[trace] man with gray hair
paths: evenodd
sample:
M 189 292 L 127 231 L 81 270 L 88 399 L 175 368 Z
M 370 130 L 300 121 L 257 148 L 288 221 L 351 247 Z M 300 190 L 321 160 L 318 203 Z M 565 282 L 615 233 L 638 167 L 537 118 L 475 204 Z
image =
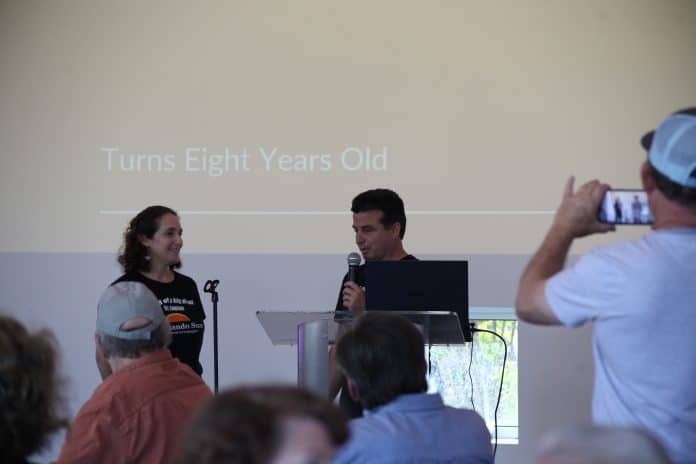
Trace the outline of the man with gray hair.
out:
M 193 413 L 202 402 L 211 396 L 211 390 L 191 368 L 174 359 L 166 348 L 171 340 L 170 328 L 156 297 L 144 284 L 137 282 L 118 282 L 104 291 L 98 304 L 95 339 L 97 364 L 103 381 L 77 414 L 57 463 L 167 463 L 174 462 L 183 432 Z
M 631 428 L 599 426 L 573 426 L 573 427 L 552 431 L 544 435 L 540 444 L 536 464 L 543 464 L 671 464 L 666 451 L 656 439 L 646 432 L 642 430 Z

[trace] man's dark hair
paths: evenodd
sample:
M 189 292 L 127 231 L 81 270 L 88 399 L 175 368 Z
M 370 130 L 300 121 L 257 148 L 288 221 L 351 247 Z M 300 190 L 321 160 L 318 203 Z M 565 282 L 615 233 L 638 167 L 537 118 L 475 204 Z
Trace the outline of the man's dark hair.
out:
M 344 444 L 348 438 L 347 418 L 341 410 L 326 399 L 305 390 L 288 386 L 260 386 L 238 388 L 221 393 L 207 401 L 194 417 L 182 441 L 183 447 L 177 462 L 183 464 L 194 462 L 200 464 L 268 464 L 274 458 L 283 442 L 286 419 L 311 419 L 320 424 L 326 431 L 334 447 Z
M 335 349 L 337 362 L 343 372 L 357 387 L 360 403 L 367 409 L 372 409 L 390 402 L 402 394 L 427 392 L 426 367 L 424 352 L 424 338 L 415 325 L 403 317 L 395 314 L 366 312 L 357 319 L 353 328 L 346 332 L 338 341 Z
M 380 223 L 386 227 L 389 227 L 396 223 L 400 223 L 400 238 L 403 239 L 406 227 L 406 218 L 404 204 L 402 200 L 396 192 L 388 189 L 379 188 L 366 191 L 359 194 L 352 200 L 351 212 L 356 213 L 377 210 L 383 213 Z
M 58 350 L 55 338 L 51 332 L 44 330 L 32 334 L 28 332 L 24 326 L 12 318 L 0 315 L 0 462 L 9 464 L 26 462 L 28 456 L 37 452 L 47 445 L 52 434 L 68 425 L 64 398 L 62 392 L 62 382 L 57 373 Z

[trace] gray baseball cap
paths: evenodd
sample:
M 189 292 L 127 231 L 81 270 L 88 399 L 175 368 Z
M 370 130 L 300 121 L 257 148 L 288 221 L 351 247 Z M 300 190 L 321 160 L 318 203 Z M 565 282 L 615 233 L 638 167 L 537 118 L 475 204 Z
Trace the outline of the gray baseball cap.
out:
M 649 151 L 649 159 L 651 164 L 662 174 L 674 182 L 686 187 L 696 188 L 696 106 L 677 111 L 666 118 L 656 130 L 645 134 L 641 140 L 642 146 Z
M 155 295 L 143 284 L 139 282 L 131 281 L 127 282 L 119 282 L 107 288 L 102 294 L 99 301 L 97 311 L 97 331 L 120 339 L 135 340 L 149 340 L 152 332 L 164 321 L 165 317 L 161 306 Z M 138 317 L 147 318 L 150 322 L 146 325 L 133 330 L 125 331 L 121 329 L 124 323 Z

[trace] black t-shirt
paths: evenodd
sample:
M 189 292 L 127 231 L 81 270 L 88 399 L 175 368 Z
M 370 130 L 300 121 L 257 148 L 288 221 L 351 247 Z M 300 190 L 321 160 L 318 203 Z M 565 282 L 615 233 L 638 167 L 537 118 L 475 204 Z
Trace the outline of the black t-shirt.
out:
M 347 386 L 345 376 L 342 380 L 341 389 L 341 393 L 339 397 L 339 404 L 350 418 L 362 417 L 362 406 L 351 398 L 347 390 Z M 366 287 L 365 265 L 360 265 L 356 270 L 356 276 L 355 283 L 362 287 Z M 342 295 L 343 285 L 348 279 L 348 271 L 343 278 L 339 292 L 338 299 L 336 306 L 336 311 L 348 310 L 342 305 Z M 403 257 L 400 261 L 406 261 L 417 260 L 417 258 L 410 254 Z
M 197 374 L 201 375 L 203 370 L 199 358 L 203 340 L 205 314 L 195 280 L 174 271 L 174 280 L 168 283 L 164 283 L 150 279 L 138 272 L 129 272 L 117 279 L 114 283 L 125 281 L 136 281 L 145 284 L 157 297 L 170 324 L 172 333 L 172 341 L 169 347 L 172 356 L 191 367 Z

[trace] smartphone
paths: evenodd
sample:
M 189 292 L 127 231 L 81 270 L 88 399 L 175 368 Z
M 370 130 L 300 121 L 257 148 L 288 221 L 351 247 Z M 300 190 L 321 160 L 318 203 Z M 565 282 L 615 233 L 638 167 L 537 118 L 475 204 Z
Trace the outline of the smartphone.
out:
M 600 222 L 610 224 L 643 225 L 649 225 L 653 223 L 654 219 L 648 203 L 646 191 L 637 189 L 617 189 L 607 191 L 601 202 L 597 217 Z

